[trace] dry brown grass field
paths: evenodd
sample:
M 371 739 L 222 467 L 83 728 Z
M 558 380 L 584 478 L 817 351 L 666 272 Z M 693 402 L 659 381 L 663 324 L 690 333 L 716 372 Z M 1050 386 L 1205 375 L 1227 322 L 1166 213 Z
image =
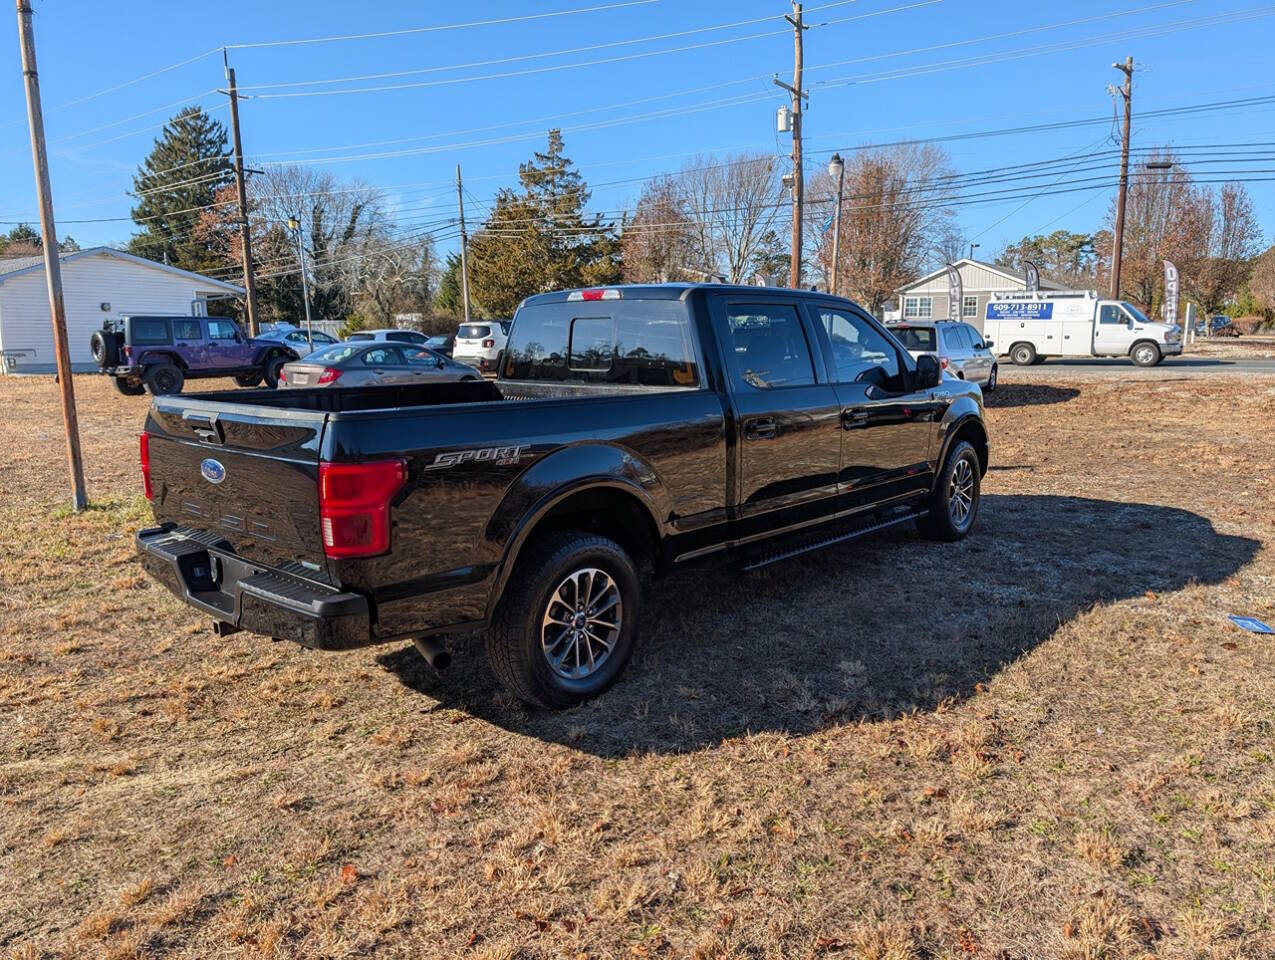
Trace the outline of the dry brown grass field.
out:
M 1275 638 L 1240 632 L 1225 617 L 1240 612 L 1275 622 L 1275 378 L 1179 377 L 1163 376 L 1031 386 L 1007 382 L 989 404 L 993 459 L 976 534 L 960 545 L 932 545 L 903 530 L 743 576 L 706 566 L 656 584 L 628 677 L 601 700 L 561 714 L 527 711 L 499 692 L 473 639 L 456 638 L 454 668 L 435 675 L 407 645 L 322 655 L 248 634 L 216 639 L 203 619 L 146 579 L 133 559 L 131 535 L 148 517 L 135 460 L 146 399 L 118 397 L 100 377 L 77 380 L 92 509 L 69 514 L 56 390 L 50 379 L 0 379 L 0 957 L 799 958 L 1257 958 L 1275 955 Z

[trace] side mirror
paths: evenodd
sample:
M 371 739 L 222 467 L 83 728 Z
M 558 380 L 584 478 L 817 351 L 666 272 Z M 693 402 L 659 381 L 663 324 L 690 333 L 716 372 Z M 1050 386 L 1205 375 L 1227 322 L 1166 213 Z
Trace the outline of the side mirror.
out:
M 440 357 L 435 357 L 435 364 L 437 368 L 442 369 L 445 365 L 444 360 Z
M 917 375 L 918 387 L 922 389 L 936 387 L 942 382 L 942 370 L 938 360 L 934 355 L 924 354 L 917 359 Z
M 994 346 L 994 341 L 991 339 L 986 339 L 983 343 L 984 347 L 989 349 Z

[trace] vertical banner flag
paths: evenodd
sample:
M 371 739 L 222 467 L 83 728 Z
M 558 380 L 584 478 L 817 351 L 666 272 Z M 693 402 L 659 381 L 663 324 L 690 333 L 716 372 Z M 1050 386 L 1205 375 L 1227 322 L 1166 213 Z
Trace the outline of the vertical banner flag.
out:
M 1176 266 L 1168 260 L 1164 260 L 1165 286 L 1164 321 L 1174 326 L 1178 321 L 1178 309 L 1180 286 L 1179 272 Z
M 949 302 L 949 320 L 958 322 L 961 318 L 961 308 L 963 300 L 963 283 L 958 269 L 949 263 L 947 267 Z
M 1039 289 L 1039 274 L 1037 266 L 1031 260 L 1025 260 L 1023 264 L 1025 276 L 1025 288 L 1027 292 L 1037 292 Z

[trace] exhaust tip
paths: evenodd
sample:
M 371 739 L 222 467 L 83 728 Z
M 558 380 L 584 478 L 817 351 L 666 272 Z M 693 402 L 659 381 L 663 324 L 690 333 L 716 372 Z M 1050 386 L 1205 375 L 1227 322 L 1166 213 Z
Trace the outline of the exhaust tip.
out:
M 442 671 L 450 667 L 452 656 L 436 637 L 414 637 L 413 643 L 419 653 L 435 670 Z

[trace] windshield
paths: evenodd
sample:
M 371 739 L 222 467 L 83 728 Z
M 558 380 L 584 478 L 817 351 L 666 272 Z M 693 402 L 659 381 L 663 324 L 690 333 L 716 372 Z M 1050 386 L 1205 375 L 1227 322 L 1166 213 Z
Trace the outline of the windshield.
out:
M 1122 302 L 1123 307 L 1137 322 L 1144 323 L 1151 323 L 1148 317 L 1136 307 L 1127 302 Z
M 910 351 L 936 351 L 936 333 L 934 327 L 892 326 L 890 330 L 902 343 Z
M 338 364 L 360 353 L 367 348 L 363 344 L 339 343 L 316 349 L 305 358 L 306 363 Z

